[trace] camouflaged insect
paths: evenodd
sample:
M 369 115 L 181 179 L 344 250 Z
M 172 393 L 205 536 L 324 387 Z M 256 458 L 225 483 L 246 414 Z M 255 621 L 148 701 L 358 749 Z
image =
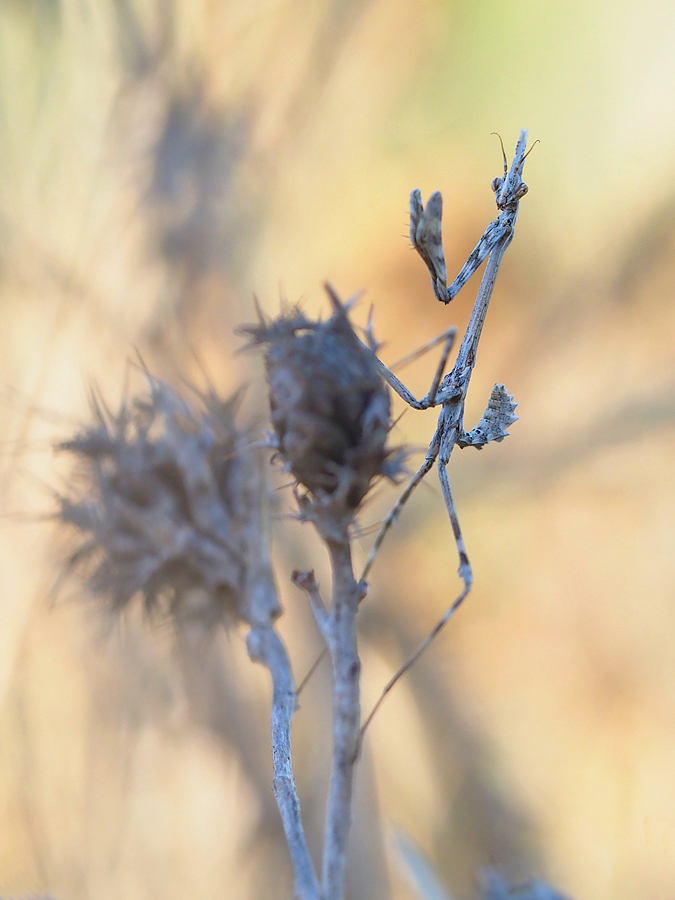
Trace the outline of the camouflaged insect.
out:
M 463 432 L 456 442 L 462 448 L 470 446 L 480 449 L 491 441 L 500 442 L 510 433 L 506 429 L 519 418 L 513 414 L 518 404 L 514 402 L 513 396 L 506 391 L 504 385 L 495 384 L 493 388 L 484 414 L 478 425 L 469 432 Z
M 476 358 L 478 345 L 497 276 L 505 251 L 511 243 L 520 200 L 528 190 L 522 179 L 528 132 L 522 128 L 510 170 L 502 143 L 504 174 L 491 182 L 499 215 L 488 226 L 454 281 L 445 289 L 445 265 L 441 243 L 441 225 L 442 205 L 440 194 L 433 194 L 423 209 L 420 191 L 412 191 L 410 233 L 413 244 L 430 271 L 436 297 L 446 303 L 452 299 L 485 259 L 487 263 L 470 318 L 452 370 L 444 375 L 455 333 L 455 329 L 447 329 L 441 337 L 445 344 L 428 393 L 419 400 L 381 361 L 377 360 L 381 375 L 398 396 L 413 409 L 424 410 L 440 406 L 438 422 L 423 462 L 385 518 L 369 552 L 361 578 L 366 579 L 385 536 L 399 516 L 405 503 L 432 467 L 436 465 L 446 508 L 452 527 L 459 558 L 458 574 L 464 584 L 462 590 L 425 639 L 389 681 L 362 727 L 362 735 L 385 697 L 397 681 L 417 660 L 461 605 L 472 587 L 473 575 L 463 538 L 447 470 L 454 446 L 474 446 L 479 449 L 491 441 L 501 442 L 508 433 L 506 428 L 515 421 L 515 402 L 502 385 L 495 385 L 483 417 L 478 426 L 468 433 L 463 430 L 464 405 Z M 375 355 L 377 348 L 371 339 L 371 349 Z

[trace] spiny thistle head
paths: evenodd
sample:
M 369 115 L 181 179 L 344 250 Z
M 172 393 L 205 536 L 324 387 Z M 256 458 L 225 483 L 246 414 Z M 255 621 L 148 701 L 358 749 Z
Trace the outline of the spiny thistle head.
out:
M 261 485 L 257 463 L 244 448 L 246 436 L 235 424 L 238 396 L 222 402 L 212 390 L 201 396 L 201 410 L 195 411 L 166 384 L 149 377 L 149 393 L 123 403 L 117 414 L 110 411 L 94 393 L 92 397 L 93 423 L 57 448 L 74 455 L 79 460 L 71 493 L 61 497 L 58 518 L 76 531 L 82 541 L 68 561 L 68 569 L 84 569 L 90 594 L 104 599 L 112 610 L 124 608 L 138 595 L 148 613 L 160 610 L 178 615 L 196 615 L 211 622 L 254 618 L 248 590 L 252 573 L 267 557 L 259 520 Z M 279 613 L 274 599 L 262 616 Z
M 308 320 L 297 308 L 270 322 L 261 317 L 260 324 L 242 327 L 241 332 L 251 335 L 253 344 L 266 344 L 265 359 L 271 414 L 279 456 L 298 481 L 317 499 L 329 497 L 341 500 L 347 512 L 356 510 L 378 475 L 394 476 L 399 463 L 385 447 L 390 425 L 390 402 L 388 390 L 380 375 L 373 353 L 358 340 L 348 319 L 347 308 L 327 286 L 334 314 L 325 322 Z

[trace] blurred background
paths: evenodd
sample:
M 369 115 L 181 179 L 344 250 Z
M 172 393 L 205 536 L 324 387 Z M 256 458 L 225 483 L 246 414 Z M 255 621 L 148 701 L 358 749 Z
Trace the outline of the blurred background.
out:
M 464 328 L 479 281 L 475 277 L 448 308 L 434 300 L 427 271 L 406 240 L 409 190 L 444 192 L 444 245 L 451 279 L 496 211 L 489 183 L 502 169 L 497 130 L 510 158 L 521 126 L 540 141 L 524 168 L 530 188 L 497 284 L 469 397 L 466 425 L 477 423 L 495 380 L 515 394 L 521 417 L 505 443 L 456 453 L 449 469 L 475 577 L 475 590 L 456 619 L 386 701 L 370 729 L 360 767 L 350 871 L 350 898 L 410 900 L 416 896 L 391 838 L 403 834 L 433 866 L 453 898 L 476 897 L 476 872 L 492 864 L 510 879 L 542 876 L 577 900 L 671 900 L 675 893 L 675 365 L 673 360 L 675 247 L 675 5 L 657 0 L 548 3 L 427 0 L 5 0 L 0 3 L 0 423 L 0 895 L 49 891 L 60 900 L 289 898 L 293 884 L 271 788 L 267 673 L 247 661 L 241 632 L 186 637 L 132 615 L 111 624 L 71 581 L 52 599 L 64 538 L 45 518 L 65 475 L 50 448 L 87 418 L 87 386 L 94 380 L 114 406 L 140 353 L 152 371 L 180 386 L 183 375 L 203 384 L 204 371 L 224 395 L 247 380 L 246 414 L 265 426 L 261 359 L 239 354 L 233 328 L 253 317 L 252 294 L 273 314 L 284 296 L 314 314 L 328 310 L 320 283 L 328 278 L 343 296 L 366 290 L 353 318 L 363 325 L 372 302 L 384 361 L 396 360 L 453 323 Z M 366 712 L 388 678 L 455 597 L 457 555 L 434 471 L 383 546 L 360 617 Z M 281 517 L 293 507 L 288 491 L 278 491 L 274 540 L 285 615 L 280 625 L 301 678 L 320 647 L 302 595 L 287 582 L 291 568 L 312 565 L 326 584 L 326 560 L 308 530 Z M 320 850 L 329 733 L 326 670 L 321 668 L 306 690 L 294 724 L 296 769 L 313 850 Z M 431 412 L 405 414 L 394 440 L 424 451 L 436 424 Z M 436 360 L 435 351 L 401 373 L 416 395 L 427 391 Z M 361 514 L 365 530 L 378 522 L 397 494 L 387 486 Z M 363 560 L 371 538 L 364 536 L 355 553 Z

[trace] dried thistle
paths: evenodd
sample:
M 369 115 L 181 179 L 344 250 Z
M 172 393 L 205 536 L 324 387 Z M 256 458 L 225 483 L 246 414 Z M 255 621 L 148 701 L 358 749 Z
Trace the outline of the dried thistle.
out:
M 238 396 L 222 402 L 212 390 L 201 397 L 201 411 L 195 411 L 166 384 L 149 377 L 149 393 L 123 403 L 115 414 L 92 392 L 93 423 L 57 448 L 75 455 L 79 463 L 79 488 L 60 498 L 59 520 L 73 527 L 82 540 L 68 561 L 67 570 L 84 569 L 90 594 L 104 599 L 112 610 L 122 609 L 139 595 L 147 612 L 162 610 L 171 614 L 194 615 L 210 623 L 278 614 L 274 601 L 267 600 L 267 610 L 252 613 L 250 593 L 252 575 L 266 556 L 260 524 L 260 481 L 252 455 L 242 452 L 247 437 L 235 424 Z M 263 591 L 267 598 L 275 596 L 273 591 Z
M 272 421 L 278 454 L 289 471 L 317 499 L 329 497 L 342 502 L 352 516 L 378 475 L 396 475 L 398 460 L 385 446 L 390 426 L 390 401 L 388 389 L 380 376 L 376 360 L 356 336 L 348 317 L 348 305 L 343 305 L 333 290 L 326 285 L 334 314 L 325 322 L 308 320 L 297 308 L 270 322 L 261 317 L 258 324 L 242 327 L 240 331 L 251 336 L 253 344 L 266 344 L 265 359 Z
M 266 523 L 262 515 L 263 481 L 256 457 L 247 449 L 247 435 L 234 423 L 239 396 L 222 402 L 212 390 L 201 397 L 202 409 L 197 413 L 167 385 L 149 377 L 149 395 L 123 404 L 115 415 L 93 395 L 94 423 L 71 440 L 60 444 L 60 449 L 75 454 L 80 464 L 80 490 L 76 495 L 60 498 L 59 518 L 82 535 L 82 543 L 71 556 L 66 570 L 86 566 L 90 591 L 116 609 L 124 607 L 138 594 L 149 613 L 161 608 L 185 621 L 186 616 L 207 625 L 220 621 L 242 620 L 250 626 L 247 638 L 248 657 L 268 667 L 272 680 L 273 787 L 296 872 L 296 895 L 304 900 L 318 900 L 318 888 L 302 825 L 291 760 L 291 720 L 296 707 L 296 693 L 289 659 L 273 622 L 280 612 L 268 552 Z

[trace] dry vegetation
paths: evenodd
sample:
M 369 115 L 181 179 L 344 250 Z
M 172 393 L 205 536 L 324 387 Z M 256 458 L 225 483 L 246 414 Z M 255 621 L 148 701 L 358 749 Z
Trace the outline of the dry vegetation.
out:
M 391 839 L 392 824 L 415 843 L 456 897 L 476 896 L 476 871 L 494 864 L 512 880 L 537 873 L 579 900 L 670 900 L 675 873 L 673 518 L 675 405 L 672 176 L 672 15 L 653 5 L 576 4 L 564 10 L 397 1 L 293 3 L 13 0 L 0 7 L 0 295 L 3 310 L 2 505 L 0 636 L 0 895 L 50 892 L 61 900 L 289 897 L 292 880 L 270 781 L 267 679 L 248 660 L 239 635 L 143 626 L 138 612 L 112 623 L 71 584 L 49 605 L 61 550 L 50 524 L 39 522 L 64 471 L 48 449 L 85 419 L 90 380 L 115 403 L 137 347 L 153 373 L 179 385 L 179 372 L 203 387 L 211 379 L 223 397 L 248 378 L 247 415 L 265 407 L 251 356 L 232 357 L 234 324 L 251 319 L 253 290 L 272 313 L 281 291 L 312 313 L 323 303 L 318 285 L 328 276 L 344 296 L 366 286 L 389 363 L 454 322 L 467 323 L 469 293 L 447 310 L 430 297 L 427 275 L 402 238 L 409 187 L 444 190 L 447 268 L 457 270 L 493 212 L 486 182 L 500 171 L 492 130 L 511 134 L 523 122 L 543 141 L 527 163 L 532 187 L 490 311 L 475 377 L 473 422 L 497 377 L 520 401 L 521 422 L 498 452 L 462 454 L 452 479 L 476 578 L 470 604 L 383 707 L 368 735 L 359 772 L 349 890 L 366 883 L 371 900 L 413 899 Z M 419 490 L 382 552 L 359 623 L 366 709 L 457 591 L 441 495 L 434 485 Z M 297 771 L 310 837 L 322 828 L 328 724 L 325 672 L 308 686 L 295 722 Z M 281 584 L 285 635 L 298 677 L 311 664 L 320 643 L 298 590 Z M 274 533 L 279 567 L 326 569 L 306 530 L 292 524 Z M 396 442 L 425 448 L 435 415 L 405 415 L 395 433 Z M 364 527 L 378 521 L 394 497 L 384 491 L 361 514 Z M 429 364 L 422 360 L 405 373 L 410 387 L 426 390 Z M 292 505 L 281 490 L 275 511 L 282 516 Z

